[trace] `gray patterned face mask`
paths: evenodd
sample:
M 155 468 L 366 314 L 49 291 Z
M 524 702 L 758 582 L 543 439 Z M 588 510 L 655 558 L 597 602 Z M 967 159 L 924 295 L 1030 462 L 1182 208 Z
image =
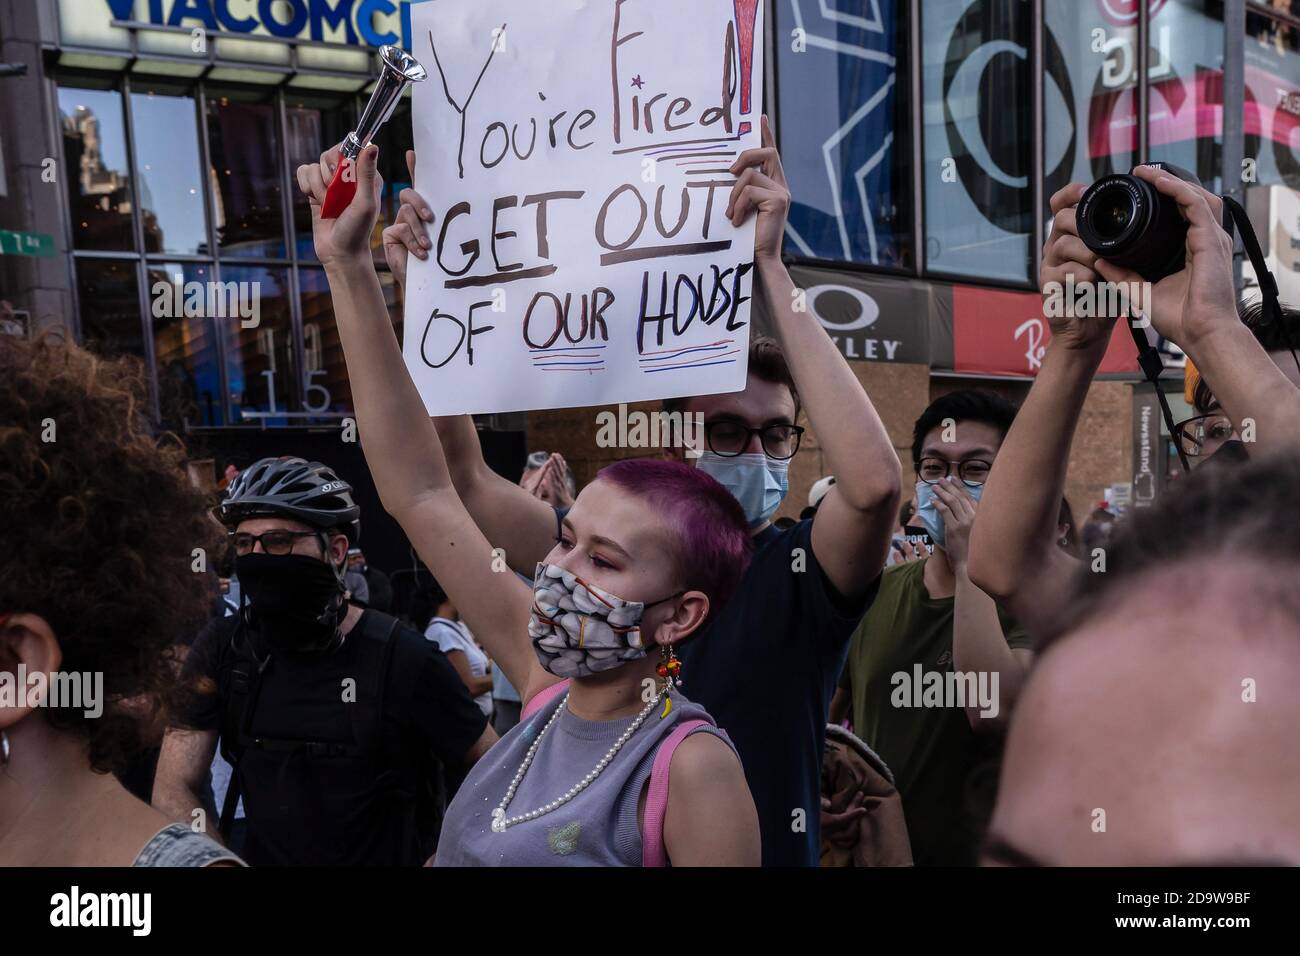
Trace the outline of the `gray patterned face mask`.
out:
M 673 598 L 678 594 L 650 603 L 627 601 L 586 582 L 559 566 L 539 563 L 535 574 L 533 607 L 529 622 L 529 634 L 541 665 L 550 673 L 565 678 L 588 676 L 646 656 L 647 650 L 642 638 L 640 624 L 645 608 Z

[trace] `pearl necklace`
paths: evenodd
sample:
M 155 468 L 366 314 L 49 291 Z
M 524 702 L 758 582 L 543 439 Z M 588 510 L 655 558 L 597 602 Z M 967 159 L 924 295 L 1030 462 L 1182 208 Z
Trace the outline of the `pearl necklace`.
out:
M 592 771 L 560 797 L 530 812 L 510 817 L 506 817 L 506 811 L 534 758 L 545 735 L 566 707 L 569 696 L 567 692 L 554 713 L 528 750 L 503 799 L 492 814 L 491 830 L 501 834 L 510 826 L 537 818 L 553 811 L 566 804 L 593 783 L 648 716 L 667 691 L 666 687 L 642 711 L 600 760 Z

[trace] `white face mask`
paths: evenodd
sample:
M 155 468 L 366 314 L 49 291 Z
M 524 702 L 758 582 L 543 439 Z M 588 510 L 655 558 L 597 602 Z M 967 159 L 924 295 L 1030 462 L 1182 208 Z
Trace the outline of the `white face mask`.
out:
M 770 518 L 778 509 L 788 490 L 788 474 L 789 460 L 773 459 L 762 453 L 750 453 L 733 456 L 720 456 L 710 450 L 700 456 L 697 466 L 724 486 L 739 502 L 752 529 L 757 527 Z
M 627 601 L 586 582 L 559 566 L 539 563 L 535 573 L 533 603 L 529 624 L 529 634 L 541 665 L 550 673 L 565 678 L 588 676 L 646 656 L 647 648 L 641 634 L 640 622 L 646 608 L 673 598 L 677 594 L 649 603 Z

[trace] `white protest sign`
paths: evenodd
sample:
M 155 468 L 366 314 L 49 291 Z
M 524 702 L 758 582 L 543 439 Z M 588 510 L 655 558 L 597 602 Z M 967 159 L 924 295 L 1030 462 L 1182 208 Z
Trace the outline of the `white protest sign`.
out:
M 727 170 L 743 150 L 761 145 L 762 17 L 754 0 L 432 0 L 412 5 L 412 52 L 430 75 L 414 88 L 413 125 L 418 160 L 415 185 L 434 211 L 429 259 L 409 261 L 403 351 L 409 370 L 431 414 L 481 413 L 616 403 L 742 390 L 745 380 L 753 274 L 754 216 L 737 229 L 724 216 L 735 177 Z

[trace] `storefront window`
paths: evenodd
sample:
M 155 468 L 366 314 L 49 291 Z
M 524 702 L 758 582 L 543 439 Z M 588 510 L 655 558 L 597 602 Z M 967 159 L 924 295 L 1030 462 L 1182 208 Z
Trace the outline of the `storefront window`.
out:
M 1253 178 L 1244 177 L 1248 187 L 1278 185 L 1300 190 L 1300 31 L 1294 26 L 1250 12 L 1247 18 L 1247 41 L 1245 47 L 1246 116 L 1245 160 L 1254 160 Z
M 1013 281 L 1027 281 L 1031 264 L 1032 200 L 1032 77 L 1030 67 L 1031 3 L 1026 0 L 925 0 L 922 7 L 925 225 L 926 268 L 934 272 Z
M 157 263 L 150 266 L 147 273 L 147 289 L 151 310 L 155 363 L 162 423 L 167 427 L 179 431 L 198 426 L 210 427 L 223 425 L 225 420 L 213 318 L 205 307 L 200 315 L 187 314 L 186 303 L 207 302 L 208 283 L 213 280 L 212 267 L 203 264 Z
M 108 356 L 127 354 L 145 358 L 145 347 L 137 275 L 137 262 L 97 259 L 78 259 L 76 268 L 82 339 L 82 344 L 91 351 Z
M 193 96 L 161 87 L 147 87 L 130 95 L 142 221 L 143 219 L 145 252 L 190 255 L 210 254 L 204 205 L 202 172 L 196 104 Z
M 1246 96 L 1243 182 L 1246 189 L 1246 205 L 1284 302 L 1300 301 L 1300 30 L 1286 23 L 1249 12 L 1244 55 Z M 1243 269 L 1248 287 L 1258 283 L 1253 266 L 1245 262 Z
M 58 93 L 62 129 L 65 170 L 74 245 L 76 249 L 95 250 L 132 251 L 135 247 L 132 213 L 132 193 L 121 95 L 117 91 L 62 87 Z
M 379 171 L 385 181 L 381 202 L 379 220 L 372 238 L 372 248 L 378 261 L 383 261 L 382 244 L 382 229 L 385 225 L 393 223 L 400 208 L 400 192 L 412 184 L 406 160 L 406 152 L 414 148 L 409 97 L 401 101 L 390 119 L 381 130 L 375 141 L 379 146 Z
M 287 270 L 278 268 L 223 266 L 221 276 L 223 283 L 236 282 L 241 299 L 256 304 L 255 326 L 237 318 L 216 319 L 224 346 L 226 371 L 233 424 L 257 424 L 278 425 L 301 424 L 296 415 L 298 389 L 295 385 L 296 372 Z
M 282 159 L 274 95 L 259 91 L 254 92 L 209 90 L 207 105 L 212 180 L 215 184 L 214 209 L 219 247 L 222 257 L 282 258 L 286 256 L 282 200 Z
M 1208 190 L 1221 192 L 1223 84 L 1223 6 L 1221 0 L 1150 0 L 1150 49 L 1148 138 L 1150 160 L 1173 163 L 1197 175 Z
M 793 255 L 913 269 L 910 165 L 911 149 L 908 114 L 907 4 L 899 0 L 883 0 L 864 9 L 846 13 L 798 0 L 781 0 L 776 4 L 779 137 L 783 162 L 793 199 L 786 231 L 786 251 Z
M 352 128 L 353 120 L 352 98 L 330 98 L 291 93 L 286 99 L 286 146 L 293 190 L 294 232 L 298 258 L 304 261 L 316 261 L 312 237 L 312 222 L 309 202 L 296 186 L 296 169 L 301 165 L 318 163 L 321 155 L 326 149 L 341 142 Z
M 1050 213 L 1050 197 L 1069 182 L 1090 183 L 1108 174 L 1128 171 L 1136 163 L 1138 144 L 1137 104 L 1137 5 L 1115 8 L 1069 0 L 1046 0 L 1044 7 L 1044 168 L 1046 176 L 1043 198 L 1045 219 Z
M 343 353 L 335 321 L 328 284 L 321 269 L 304 268 L 299 271 L 304 344 L 303 363 L 304 396 L 303 411 L 323 414 L 322 421 L 337 421 L 337 414 L 347 413 L 352 407 L 350 387 Z

